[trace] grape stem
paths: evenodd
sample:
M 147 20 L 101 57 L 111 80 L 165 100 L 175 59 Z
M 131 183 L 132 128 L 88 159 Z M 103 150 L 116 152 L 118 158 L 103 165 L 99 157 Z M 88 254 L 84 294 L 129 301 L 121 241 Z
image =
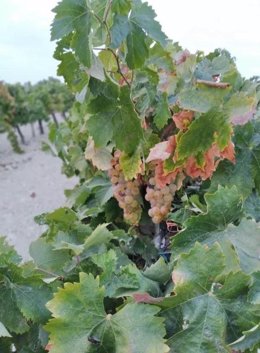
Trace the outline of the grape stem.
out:
M 131 86 L 129 82 L 124 75 L 121 69 L 118 55 L 110 48 L 107 48 L 107 50 L 109 50 L 113 55 L 116 61 L 117 65 L 118 72 L 121 76 L 125 82 L 128 86 L 130 88 Z
M 155 224 L 154 228 L 155 230 L 154 238 L 153 240 L 155 247 L 159 250 L 160 250 L 161 242 L 161 237 L 160 226 L 159 224 Z
M 112 0 L 109 0 L 107 3 L 103 18 L 103 22 L 106 22 L 107 20 L 108 15 L 112 4 Z
M 216 82 L 204 80 L 197 79 L 196 82 L 198 84 L 203 84 L 207 86 L 212 87 L 224 89 L 230 87 L 230 83 L 224 82 Z

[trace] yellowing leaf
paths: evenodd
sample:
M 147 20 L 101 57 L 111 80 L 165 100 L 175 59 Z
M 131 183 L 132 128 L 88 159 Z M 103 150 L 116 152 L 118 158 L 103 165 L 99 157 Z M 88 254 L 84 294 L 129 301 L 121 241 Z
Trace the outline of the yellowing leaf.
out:
M 111 152 L 111 148 L 109 147 L 104 147 L 96 148 L 94 142 L 92 138 L 89 138 L 87 146 L 85 152 L 85 157 L 86 159 L 91 161 L 94 166 L 103 171 L 108 170 L 111 168 L 111 161 L 112 157 Z
M 124 174 L 126 180 L 130 180 L 137 177 L 138 174 L 142 172 L 142 162 L 140 156 L 140 151 L 137 150 L 132 156 L 130 156 L 123 152 L 120 156 L 119 162 Z

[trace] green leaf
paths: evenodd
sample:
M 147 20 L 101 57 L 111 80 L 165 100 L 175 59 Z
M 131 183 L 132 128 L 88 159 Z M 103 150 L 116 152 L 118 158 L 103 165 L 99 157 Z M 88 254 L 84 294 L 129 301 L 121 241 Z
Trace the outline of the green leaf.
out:
M 107 71 L 116 71 L 117 69 L 117 63 L 115 57 L 111 51 L 109 50 L 102 50 L 99 54 L 99 56 L 98 56 L 104 67 Z
M 127 42 L 127 50 L 126 61 L 130 69 L 141 68 L 149 54 L 147 45 L 146 45 L 144 32 L 138 27 L 133 25 L 132 24 L 133 28 L 129 34 L 128 33 L 126 44 Z
M 244 207 L 245 209 L 246 214 L 254 219 L 255 219 L 256 223 L 260 221 L 260 197 L 258 193 L 252 193 L 245 201 Z
M 239 218 L 242 212 L 242 199 L 235 186 L 231 188 L 219 187 L 217 191 L 211 194 L 209 193 L 205 194 L 205 199 L 207 206 L 207 213 L 188 218 L 184 224 L 185 228 L 175 236 L 172 244 L 172 248 L 175 254 L 189 250 L 197 240 L 202 243 L 212 243 L 222 234 L 221 231 L 224 231 L 228 225 Z
M 90 127 L 90 133 L 94 139 L 96 147 L 101 147 L 107 144 L 108 138 L 115 142 L 117 148 L 131 155 L 137 148 L 142 137 L 141 121 L 139 119 L 134 109 L 133 103 L 130 99 L 130 93 L 128 87 L 124 87 L 113 92 L 113 97 L 108 98 L 102 95 L 99 96 L 93 99 L 89 105 L 89 111 L 92 116 L 88 122 L 88 127 Z M 103 142 L 99 135 L 100 131 L 104 139 Z M 110 83 L 112 90 L 114 85 Z
M 113 136 L 113 123 L 109 116 L 105 113 L 100 114 L 91 116 L 88 120 L 87 122 L 87 126 L 90 134 L 93 138 L 95 142 L 96 147 L 99 148 L 106 147 L 107 143 L 112 140 Z
M 49 321 L 45 328 L 50 334 L 50 342 L 53 346 L 50 352 L 57 353 L 70 353 L 74 351 L 78 353 L 84 353 L 92 346 L 88 339 L 93 328 L 104 321 L 105 313 L 103 305 L 104 295 L 104 288 L 99 288 L 99 283 L 97 279 L 95 280 L 93 276 L 80 273 L 80 283 L 65 283 L 64 288 L 59 290 L 51 301 L 47 305 L 48 309 L 52 312 L 54 319 Z
M 53 212 L 46 215 L 46 219 L 47 223 L 55 222 L 63 224 L 66 226 L 69 226 L 78 220 L 78 218 L 75 212 L 72 210 L 68 208 L 59 208 Z
M 196 89 L 192 88 L 183 90 L 181 92 L 178 96 L 178 98 L 181 108 L 188 110 L 197 111 L 195 112 L 205 113 L 209 111 L 215 107 L 220 107 L 223 102 L 224 97 L 229 93 L 229 89 L 223 89 L 219 90 L 218 88 L 210 88 L 203 87 Z
M 131 26 L 130 25 L 128 21 L 128 17 L 126 16 L 119 15 L 115 15 L 113 25 L 111 29 L 111 42 L 110 47 L 114 49 L 118 48 L 121 44 L 126 38 L 130 31 Z
M 68 35 L 73 32 L 73 36 L 71 45 L 75 50 L 75 54 L 86 67 L 90 67 L 92 63 L 92 49 L 89 40 L 90 30 L 91 32 L 92 15 L 90 10 L 86 1 L 82 0 L 79 0 L 76 2 L 72 0 L 63 0 L 52 10 L 56 14 L 52 24 L 51 33 L 51 40 L 57 40 L 62 38 Z
M 29 327 L 26 319 L 21 312 L 17 304 L 14 294 L 10 285 L 4 283 L 0 285 L 0 293 L 1 291 L 0 300 L 0 320 L 9 332 L 13 333 L 21 334 L 29 330 Z
M 109 253 L 94 255 L 91 260 L 99 267 L 104 271 L 100 275 L 101 284 L 105 286 L 106 290 L 106 296 L 111 297 L 117 297 L 130 296 L 138 292 L 147 292 L 156 297 L 160 294 L 160 290 L 158 284 L 154 281 L 144 276 L 140 270 L 139 271 L 133 262 L 127 260 L 127 265 L 122 265 L 120 260 L 113 249 L 108 252 Z
M 152 7 L 148 5 L 148 3 L 143 3 L 140 1 L 134 1 L 132 9 L 130 16 L 127 16 L 127 12 L 123 14 L 126 16 L 115 14 L 113 24 L 111 28 L 111 42 L 110 46 L 115 49 L 118 48 L 127 37 L 128 36 L 135 40 L 139 40 L 135 44 L 144 50 L 143 41 L 146 37 L 140 34 L 145 32 L 150 38 L 164 46 L 166 45 L 166 35 L 162 32 L 160 24 L 155 20 L 156 15 Z M 133 43 L 128 38 L 127 42 L 127 46 L 130 51 L 135 50 Z M 142 39 L 134 38 L 134 33 L 141 35 Z M 138 52 L 134 53 L 138 56 Z
M 220 148 L 223 149 L 227 145 L 230 138 L 231 130 L 231 125 L 226 121 L 226 117 L 223 113 L 211 111 L 202 115 L 193 121 L 189 127 L 188 131 L 183 134 L 180 139 L 177 147 L 178 153 L 178 157 L 182 159 L 186 158 L 192 155 L 195 156 L 208 150 L 215 141 L 216 141 Z M 216 140 L 216 135 L 219 136 Z
M 146 2 L 142 3 L 140 0 L 134 2 L 134 5 L 131 13 L 130 20 L 130 21 L 138 26 L 144 30 L 149 36 L 151 38 L 163 46 L 167 45 L 166 44 L 166 35 L 162 32 L 161 27 L 161 25 L 155 20 L 156 14 L 152 7 Z
M 113 240 L 113 235 L 107 228 L 107 224 L 103 224 L 101 225 L 100 225 L 94 230 L 90 236 L 88 236 L 85 242 L 84 246 L 85 250 L 90 251 L 91 251 L 96 248 L 97 248 L 101 245 L 106 245 L 112 238 Z
M 258 245 L 260 233 L 260 226 L 253 221 L 243 219 L 237 227 L 231 223 L 240 217 L 242 208 L 242 200 L 235 186 L 231 189 L 220 187 L 215 194 L 206 194 L 205 198 L 207 205 L 207 213 L 191 217 L 184 223 L 185 229 L 178 233 L 174 238 L 172 245 L 172 252 L 176 255 L 190 249 L 197 240 L 199 243 L 210 245 L 217 241 L 222 245 L 225 250 L 227 241 L 231 243 L 238 257 L 240 265 L 244 272 L 251 273 L 260 269 L 259 249 Z
M 38 268 L 48 272 L 53 273 L 56 275 L 61 276 L 65 273 L 63 269 L 70 260 L 70 256 L 68 250 L 63 250 L 55 251 L 55 247 L 50 243 L 49 243 L 43 238 L 39 238 L 39 239 L 31 243 L 30 248 L 30 255 L 33 259 L 35 263 Z
M 112 5 L 112 11 L 119 14 L 123 15 L 127 15 L 131 8 L 131 0 L 113 0 Z
M 226 264 L 224 253 L 222 251 L 220 245 L 216 244 L 209 248 L 196 243 L 188 254 L 182 254 L 174 268 L 172 277 L 175 285 L 174 290 L 175 295 L 164 300 L 165 301 L 158 304 L 166 309 L 161 313 L 165 318 L 170 317 L 170 312 L 179 308 L 181 317 L 177 318 L 182 322 L 178 332 L 174 332 L 173 336 L 167 341 L 171 348 L 171 352 L 188 352 L 202 353 L 229 352 L 228 343 L 226 339 L 226 334 L 233 336 L 235 333 L 239 335 L 245 326 L 251 325 L 251 321 L 257 320 L 256 316 L 248 316 L 248 322 L 245 316 L 243 321 L 242 311 L 248 310 L 246 299 L 246 295 L 242 296 L 242 294 L 247 292 L 250 281 L 250 277 L 242 272 L 231 273 L 223 275 Z M 239 313 L 233 303 L 239 294 L 241 295 L 240 304 L 241 310 Z
M 258 324 L 251 329 L 243 332 L 243 336 L 231 344 L 230 345 L 232 349 L 237 350 L 241 352 L 245 352 L 247 349 L 251 352 L 253 352 L 257 353 L 260 342 L 260 324 Z
M 7 266 L 9 263 L 18 264 L 20 263 L 22 259 L 17 253 L 13 246 L 10 246 L 7 242 L 5 237 L 0 237 L 0 268 L 4 266 Z
M 45 304 L 51 299 L 52 295 L 52 290 L 43 282 L 34 278 L 29 278 L 25 280 L 14 284 L 13 293 L 16 297 L 17 304 L 25 318 L 34 322 L 39 322 L 44 323 L 49 318 L 50 314 L 48 310 L 46 309 Z
M 167 352 L 168 348 L 164 343 L 164 338 L 165 332 L 161 318 L 155 317 L 159 310 L 158 308 L 146 305 L 138 304 L 128 304 L 120 310 L 115 315 L 107 314 L 106 315 L 103 304 L 105 294 L 104 287 L 100 288 L 98 279 L 94 279 L 92 275 L 87 275 L 81 272 L 80 277 L 80 283 L 66 283 L 64 289 L 60 289 L 53 298 L 47 305 L 53 314 L 54 318 L 49 321 L 45 328 L 50 334 L 51 353 L 70 353 L 75 350 L 77 353 L 94 352 L 126 353 L 130 351 L 134 353 L 158 353 Z M 140 337 L 140 329 L 143 331 Z
M 260 271 L 259 271 L 252 274 L 253 282 L 250 289 L 248 296 L 249 301 L 254 304 L 260 304 Z
M 59 60 L 61 60 L 60 64 L 58 65 L 57 74 L 59 76 L 63 76 L 65 81 L 74 93 L 75 92 L 81 92 L 85 89 L 89 81 L 89 77 L 86 72 L 81 71 L 80 66 L 74 55 L 70 52 L 67 52 L 62 55 L 61 56 Z
M 170 278 L 172 270 L 172 266 L 171 265 L 166 263 L 164 259 L 161 256 L 158 261 L 153 264 L 144 271 L 144 276 L 154 281 L 158 282 L 162 284 L 166 283 Z
M 260 250 L 258 245 L 260 237 L 260 225 L 253 221 L 249 220 L 243 219 L 239 225 L 239 226 L 230 225 L 223 234 L 218 234 L 220 240 L 222 236 L 223 237 L 228 240 L 232 243 L 238 255 L 240 261 L 240 265 L 243 271 L 247 273 L 251 273 L 260 270 Z
M 170 111 L 168 105 L 168 101 L 167 94 L 165 93 L 163 93 L 159 100 L 158 104 L 156 108 L 156 114 L 154 118 L 154 122 L 158 129 L 162 129 L 167 123 L 168 121 L 171 117 Z
M 158 308 L 143 304 L 128 304 L 113 316 L 107 316 L 106 323 L 93 332 L 97 337 L 100 337 L 100 346 L 93 352 L 100 353 L 129 353 L 167 353 L 169 349 L 164 340 L 165 331 L 162 318 L 154 316 L 159 312 Z

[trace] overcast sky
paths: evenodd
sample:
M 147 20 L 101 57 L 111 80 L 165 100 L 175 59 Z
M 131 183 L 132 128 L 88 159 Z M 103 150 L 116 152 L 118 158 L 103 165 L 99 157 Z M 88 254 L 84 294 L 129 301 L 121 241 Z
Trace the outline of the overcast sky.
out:
M 218 48 L 227 48 L 237 59 L 238 68 L 245 77 L 250 77 L 254 75 L 260 75 L 260 0 L 217 0 L 213 1 L 207 0 L 148 0 L 158 14 L 158 19 L 168 37 L 178 42 L 185 48 L 193 52 L 199 49 L 208 52 Z M 56 5 L 57 0 L 0 0 L 0 79 L 9 82 L 24 82 L 28 81 L 35 82 L 49 76 L 55 76 L 57 63 L 52 57 L 55 44 L 50 42 L 50 35 L 49 30 L 53 15 L 50 10 Z

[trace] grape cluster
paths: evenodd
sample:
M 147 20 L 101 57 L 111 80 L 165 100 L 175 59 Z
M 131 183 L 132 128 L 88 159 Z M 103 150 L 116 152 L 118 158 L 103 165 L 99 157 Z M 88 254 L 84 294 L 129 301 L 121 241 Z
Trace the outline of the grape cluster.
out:
M 140 183 L 138 180 L 126 181 L 122 170 L 119 163 L 120 152 L 118 150 L 113 157 L 112 162 L 112 167 L 109 171 L 109 174 L 113 188 L 113 193 L 119 204 L 120 208 L 122 208 L 124 212 L 124 218 L 128 223 L 133 225 L 137 225 L 141 217 L 142 209 L 140 204 L 138 200 L 140 199 Z
M 148 213 L 154 223 L 158 224 L 166 217 L 170 210 L 172 201 L 173 201 L 175 192 L 177 188 L 176 184 L 171 184 L 162 188 L 157 187 L 154 178 L 150 178 L 146 191 L 145 199 L 151 203 L 151 207 Z

